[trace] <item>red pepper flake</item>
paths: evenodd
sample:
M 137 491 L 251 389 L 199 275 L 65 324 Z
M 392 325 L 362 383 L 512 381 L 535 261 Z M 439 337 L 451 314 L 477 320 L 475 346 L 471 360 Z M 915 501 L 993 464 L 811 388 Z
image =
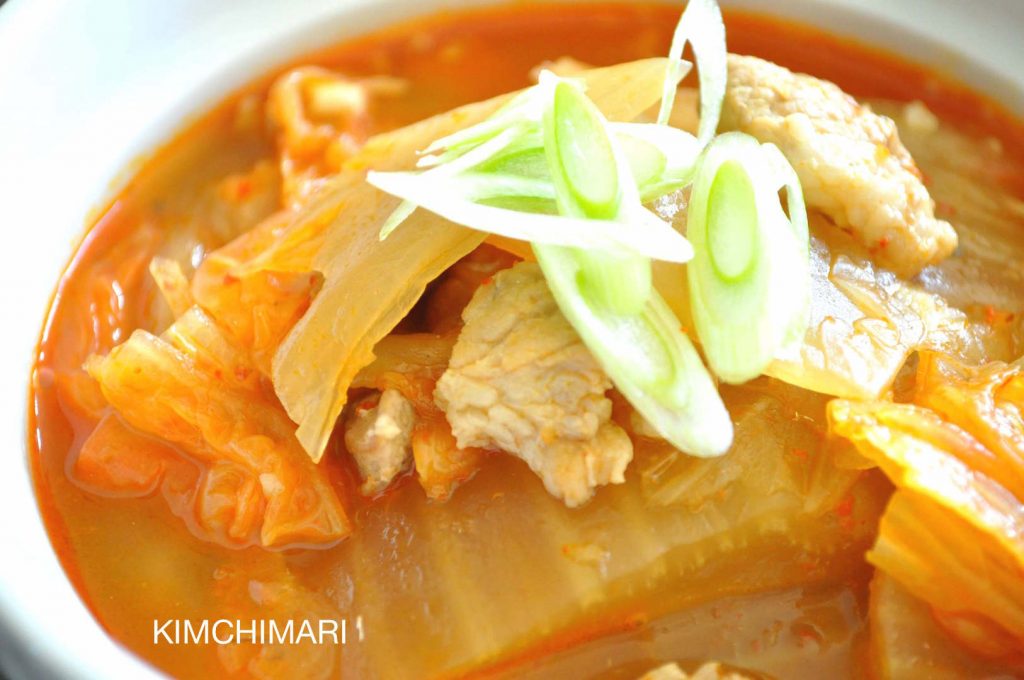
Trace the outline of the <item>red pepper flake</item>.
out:
M 868 249 L 872 255 L 887 248 L 891 241 L 888 236 L 884 236 L 880 238 L 876 244 Z
M 807 460 L 809 454 L 806 450 L 799 448 L 792 448 L 791 452 L 793 456 L 801 460 Z
M 855 524 L 853 515 L 854 507 L 854 500 L 852 496 L 846 495 L 839 503 L 836 508 L 835 512 L 838 518 L 839 527 L 846 532 L 852 532 Z
M 253 189 L 252 182 L 248 179 L 241 179 L 237 182 L 236 189 L 236 196 L 238 200 L 243 200 L 251 194 Z
M 809 574 L 818 571 L 818 566 L 817 562 L 810 560 L 805 560 L 797 563 L 797 567 Z
M 952 217 L 956 216 L 958 211 L 955 205 L 944 201 L 936 201 L 936 212 L 939 216 L 946 217 Z
M 838 516 L 846 518 L 852 516 L 854 501 L 852 496 L 847 495 L 838 504 L 835 511 Z
M 1013 322 L 1016 316 L 1014 313 L 1002 311 L 989 304 L 984 310 L 985 320 L 988 325 L 1005 324 Z
M 994 325 L 998 318 L 998 313 L 992 305 L 988 305 L 985 309 L 985 320 L 988 325 Z
M 488 276 L 482 280 L 480 285 L 483 286 L 487 286 L 492 284 L 494 280 L 494 276 Z
M 642 612 L 638 612 L 633 614 L 626 616 L 622 624 L 622 629 L 624 632 L 629 631 L 639 630 L 648 623 L 649 619 L 648 615 Z
M 795 637 L 798 646 L 802 648 L 812 644 L 820 646 L 825 642 L 824 637 L 820 631 L 813 625 L 805 622 L 796 622 L 791 626 L 791 630 Z

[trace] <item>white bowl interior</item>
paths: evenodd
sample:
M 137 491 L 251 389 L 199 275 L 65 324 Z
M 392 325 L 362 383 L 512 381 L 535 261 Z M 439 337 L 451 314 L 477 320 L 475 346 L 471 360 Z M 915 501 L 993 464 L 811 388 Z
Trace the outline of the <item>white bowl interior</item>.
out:
M 0 13 L 0 160 L 0 190 L 6 259 L 0 269 L 0 290 L 7 330 L 0 337 L 0 359 L 6 379 L 0 387 L 0 436 L 9 453 L 0 460 L 0 536 L 0 648 L 11 675 L 62 677 L 146 677 L 155 673 L 107 637 L 76 596 L 57 561 L 39 517 L 26 460 L 26 387 L 34 348 L 52 290 L 92 210 L 103 206 L 149 151 L 231 91 L 288 58 L 397 21 L 444 7 L 486 4 L 489 0 L 305 0 L 302 4 L 263 0 L 215 3 L 204 0 L 149 0 L 126 3 L 12 0 Z M 723 5 L 754 9 L 794 18 L 895 51 L 954 74 L 1024 115 L 1024 75 L 1017 68 L 1024 60 L 1018 27 L 1024 25 L 1024 4 L 1011 0 L 987 0 L 969 3 L 958 0 L 723 0 Z

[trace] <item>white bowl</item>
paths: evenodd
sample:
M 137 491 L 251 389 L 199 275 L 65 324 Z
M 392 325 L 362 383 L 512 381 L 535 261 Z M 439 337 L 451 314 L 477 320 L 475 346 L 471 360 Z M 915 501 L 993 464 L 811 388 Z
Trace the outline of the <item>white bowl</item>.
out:
M 2 228 L 0 365 L 5 379 L 0 387 L 0 439 L 7 453 L 0 460 L 0 665 L 12 677 L 145 678 L 158 674 L 108 638 L 81 603 L 57 561 L 39 516 L 26 461 L 26 398 L 30 366 L 43 317 L 57 279 L 89 217 L 127 179 L 140 158 L 230 91 L 288 58 L 395 21 L 443 7 L 485 4 L 488 0 L 308 0 L 298 4 L 270 0 L 153 0 L 74 2 L 70 0 L 13 0 L 0 9 L 0 224 Z M 755 9 L 795 18 L 884 47 L 954 74 L 1024 115 L 1024 44 L 1018 38 L 1024 23 L 1024 3 L 1014 0 L 722 0 L 725 5 Z

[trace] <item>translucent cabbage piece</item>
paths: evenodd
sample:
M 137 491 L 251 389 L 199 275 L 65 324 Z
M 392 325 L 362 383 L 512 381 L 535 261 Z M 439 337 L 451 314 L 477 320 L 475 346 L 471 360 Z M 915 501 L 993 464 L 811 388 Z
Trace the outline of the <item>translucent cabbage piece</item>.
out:
M 872 398 L 879 396 L 891 383 L 910 353 L 919 336 L 905 337 L 891 318 L 868 315 L 852 301 L 832 279 L 832 256 L 827 244 L 812 236 L 810 248 L 811 286 L 810 322 L 803 342 L 786 348 L 766 370 L 769 375 L 796 385 L 824 393 L 847 397 Z
M 93 424 L 97 423 L 107 411 L 107 404 L 94 380 L 84 370 L 81 365 L 90 354 L 106 352 L 123 340 L 137 327 L 161 328 L 174 321 L 167 306 L 162 300 L 148 269 L 149 263 L 159 250 L 163 238 L 159 228 L 149 223 L 143 223 L 110 246 L 103 258 L 91 263 L 82 273 L 88 275 L 81 286 L 68 286 L 61 294 L 61 314 L 54 317 L 53 336 L 61 339 L 55 351 L 48 356 L 54 368 L 54 378 L 62 408 L 69 414 Z M 126 296 L 124 291 L 139 290 L 140 295 Z
M 161 292 L 171 311 L 176 317 L 185 313 L 194 304 L 189 288 L 189 282 L 180 265 L 177 261 L 161 257 L 157 257 L 150 260 L 149 271 Z
M 183 468 L 180 472 L 195 478 L 197 473 L 188 462 L 180 459 L 173 447 L 140 434 L 126 425 L 117 414 L 109 414 L 103 417 L 85 442 L 71 466 L 70 473 L 73 480 L 84 487 L 104 494 L 128 497 L 141 497 L 150 494 L 160 485 L 171 468 L 179 466 Z
M 721 598 L 647 621 L 595 639 L 579 641 L 570 648 L 529 662 L 528 678 L 639 678 L 655 665 L 674 658 L 685 671 L 693 672 L 707 659 L 721 659 L 728 665 L 728 680 L 738 680 L 734 672 L 740 672 L 739 680 L 774 678 L 793 680 L 816 680 L 860 677 L 864 667 L 862 644 L 865 605 L 860 602 L 870 574 L 846 577 L 841 584 L 817 584 L 746 596 Z M 716 672 L 709 677 L 689 675 L 690 680 L 723 680 Z M 676 677 L 657 680 L 681 680 Z
M 194 500 L 200 528 L 214 537 L 242 545 L 257 542 L 266 547 L 335 542 L 350 533 L 350 523 L 324 470 L 312 464 L 294 436 L 294 427 L 282 410 L 249 382 L 255 371 L 243 353 L 233 348 L 207 315 L 195 307 L 159 338 L 141 329 L 104 357 L 91 356 L 86 369 L 99 382 L 103 395 L 130 427 L 176 446 L 200 463 L 202 473 Z M 108 430 L 100 428 L 94 436 L 107 437 Z M 107 450 L 102 441 L 96 444 L 96 450 Z
M 799 387 L 844 398 L 875 399 L 890 389 L 899 370 L 913 352 L 922 349 L 942 349 L 977 363 L 992 359 L 1008 359 L 1017 346 L 1009 329 L 994 328 L 947 303 L 941 295 L 924 290 L 919 284 L 909 283 L 877 268 L 845 238 L 822 238 L 829 231 L 820 215 L 810 214 L 810 250 L 811 294 L 808 327 L 802 342 L 788 345 L 766 369 L 766 374 Z M 655 263 L 654 274 L 655 286 L 685 325 L 692 318 L 685 268 L 669 263 Z M 681 196 L 675 196 L 655 206 L 660 215 L 671 219 L 685 204 Z
M 987 455 L 976 455 L 969 458 L 961 457 L 971 468 L 982 472 L 1008 489 L 1019 499 L 1024 499 L 1024 422 L 1020 408 L 1024 403 L 1024 377 L 1019 366 L 994 363 L 979 367 L 969 367 L 942 354 L 929 352 L 920 357 L 914 395 L 915 402 L 936 412 L 946 421 L 969 433 Z M 973 452 L 977 448 L 955 447 L 958 452 Z
M 971 320 L 965 312 L 950 305 L 940 296 L 874 267 L 869 261 L 848 250 L 849 244 L 837 239 L 829 244 L 819 238 L 811 238 L 812 293 L 810 325 L 802 343 L 788 349 L 769 367 L 768 374 L 806 388 L 841 397 L 870 399 L 878 397 L 890 388 L 896 375 L 911 353 L 920 349 L 941 349 L 978 361 L 1006 356 L 993 356 L 988 343 L 990 329 Z M 815 233 L 824 233 L 819 222 Z
M 231 566 L 218 568 L 215 594 L 220 602 L 226 603 L 224 617 L 240 621 L 237 640 L 225 645 L 216 645 L 216 653 L 225 671 L 232 676 L 252 677 L 258 680 L 275 680 L 281 678 L 299 678 L 313 680 L 328 680 L 341 654 L 343 637 L 340 621 L 336 630 L 337 644 L 330 633 L 332 627 L 321 627 L 320 621 L 337 621 L 337 614 L 327 597 L 306 587 L 296 579 L 280 556 L 274 555 L 251 561 L 243 567 Z M 279 642 L 268 634 L 254 645 L 241 633 L 250 620 L 263 621 L 274 620 L 282 629 L 292 622 L 296 640 Z M 354 644 L 359 634 L 351 620 L 345 630 L 344 644 Z M 310 621 L 316 638 L 299 636 L 303 621 Z M 324 644 L 317 644 L 321 629 L 325 631 Z
M 921 102 L 905 103 L 876 101 L 870 103 L 874 111 L 895 119 L 902 140 L 928 179 L 928 189 L 936 204 L 936 214 L 952 223 L 958 233 L 959 245 L 956 255 L 921 273 L 920 282 L 927 290 L 941 294 L 952 304 L 971 312 L 976 310 L 984 315 L 993 310 L 999 316 L 1016 313 L 1013 325 L 1020 327 L 1020 312 L 1024 311 L 1024 269 L 1019 265 L 1024 257 L 1024 243 L 1019 236 L 1024 226 L 1024 205 L 1020 191 L 1021 164 L 1012 151 L 993 138 L 981 138 L 937 118 Z
M 1024 275 L 1017 264 L 1024 255 L 1019 235 L 1024 225 L 1024 206 L 1006 185 L 1005 179 L 1020 171 L 999 145 L 965 135 L 938 120 L 932 125 L 920 125 L 922 104 L 907 105 L 890 102 L 872 102 L 873 109 L 896 120 L 901 137 L 930 182 L 929 189 L 940 215 L 954 224 L 960 241 L 957 254 L 936 267 L 929 267 L 913 282 L 904 282 L 867 264 L 868 253 L 860 252 L 839 235 L 827 241 L 812 238 L 812 322 L 802 347 L 781 356 L 769 369 L 769 374 L 810 389 L 849 398 L 874 398 L 886 391 L 908 356 L 918 348 L 941 349 L 977 365 L 990 360 L 1010 361 L 1024 352 L 1021 329 L 1024 307 Z M 835 233 L 817 217 L 816 235 Z
M 190 295 L 231 337 L 236 344 L 245 348 L 256 368 L 265 376 L 271 376 L 271 361 L 280 343 L 307 309 L 322 280 L 319 273 L 275 267 L 272 262 L 263 267 L 250 267 L 251 261 L 260 257 L 283 238 L 283 233 L 290 224 L 291 213 L 283 212 L 271 216 L 249 231 L 208 255 L 196 271 L 190 285 Z
M 912 404 L 833 402 L 828 406 L 832 431 L 852 441 L 859 452 L 879 465 L 899 488 L 887 510 L 869 560 L 917 596 L 943 612 L 944 625 L 962 642 L 993 657 L 1021 656 L 1024 647 L 1024 502 L 999 480 L 1019 489 L 1020 463 L 1012 450 L 988 448 L 986 441 L 1019 442 L 1024 426 L 1019 410 L 1024 403 L 1018 390 L 1021 368 L 1016 365 L 991 365 L 975 372 L 944 359 L 947 370 L 937 379 L 934 356 L 924 355 L 918 373 L 918 401 L 936 403 L 964 403 L 969 410 L 953 419 L 970 427 L 970 432 L 924 407 Z M 998 376 L 979 389 L 977 375 Z
M 647 464 L 641 468 L 641 478 L 650 503 L 662 506 L 675 506 L 691 511 L 699 508 L 717 495 L 728 492 L 743 497 L 770 494 L 790 484 L 801 494 L 804 511 L 818 515 L 835 508 L 861 475 L 858 471 L 836 467 L 837 439 L 822 440 L 827 397 L 770 379 L 762 378 L 746 384 L 741 388 L 723 387 L 723 395 L 736 423 L 736 436 L 734 445 L 722 460 L 698 460 L 684 455 L 663 440 L 637 436 L 636 448 L 647 457 Z M 763 441 L 770 441 L 774 447 L 777 441 L 770 438 L 769 430 L 792 413 L 801 413 L 804 418 L 783 428 L 781 445 L 787 455 L 761 455 Z
M 509 673 L 554 649 L 645 625 L 664 614 L 727 597 L 862 577 L 862 554 L 872 539 L 890 487 L 875 473 L 855 474 L 828 465 L 824 398 L 768 379 L 725 390 L 724 399 L 737 418 L 737 449 L 719 459 L 695 460 L 653 440 L 644 440 L 622 484 L 603 489 L 586 507 L 571 510 L 550 495 L 528 466 L 509 456 L 495 456 L 446 503 L 431 503 L 415 485 L 400 486 L 383 501 L 361 510 L 359 530 L 337 548 L 312 557 L 304 585 L 336 593 L 335 603 L 342 615 L 361 615 L 367 635 L 363 643 L 346 645 L 341 662 L 343 676 L 377 675 L 394 679 Z
M 281 344 L 274 358 L 272 372 L 275 391 L 292 419 L 299 424 L 297 437 L 313 459 L 318 461 L 347 397 L 347 390 L 357 372 L 373 360 L 373 345 L 393 329 L 421 296 L 426 285 L 483 241 L 483 235 L 454 225 L 424 211 L 417 211 L 388 240 L 379 241 L 379 228 L 399 203 L 360 180 L 362 169 L 408 169 L 414 166 L 417 152 L 439 138 L 486 118 L 509 99 L 505 96 L 445 113 L 402 129 L 370 139 L 360 154 L 349 163 L 350 171 L 342 173 L 303 210 L 276 247 L 249 268 L 269 267 L 280 271 L 283 263 L 291 270 L 323 272 L 324 284 L 306 313 Z M 631 120 L 657 101 L 666 63 L 665 59 L 650 59 L 587 72 L 581 76 L 593 100 L 611 120 Z
M 883 517 L 878 540 L 868 555 L 868 560 L 898 581 L 913 594 L 930 604 L 948 634 L 976 654 L 1016 665 L 1019 673 L 1024 670 L 1021 662 L 1022 590 L 1020 536 L 1002 541 L 994 537 L 996 531 L 1007 531 L 1007 526 L 996 523 L 979 532 L 977 525 L 963 519 L 968 512 L 1004 512 L 1005 508 L 985 509 L 968 507 L 966 503 L 951 513 L 924 496 L 901 490 L 894 495 Z M 1008 550 L 1007 542 L 1018 543 Z
M 880 680 L 961 680 L 965 678 L 985 678 L 989 680 L 1008 680 L 1018 676 L 1020 670 L 1011 663 L 1000 663 L 974 654 L 959 644 L 944 631 L 928 604 L 914 597 L 896 580 L 882 572 L 876 572 L 871 587 L 869 618 L 870 646 L 873 671 Z

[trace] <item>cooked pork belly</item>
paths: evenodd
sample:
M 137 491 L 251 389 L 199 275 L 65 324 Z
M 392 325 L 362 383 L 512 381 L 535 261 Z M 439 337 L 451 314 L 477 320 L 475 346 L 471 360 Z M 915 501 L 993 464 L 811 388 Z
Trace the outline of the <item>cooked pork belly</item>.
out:
M 346 424 L 344 436 L 346 447 L 355 460 L 364 481 L 360 490 L 365 495 L 375 495 L 384 491 L 393 479 L 409 467 L 411 460 L 411 437 L 415 421 L 413 405 L 397 390 L 385 389 L 378 398 L 373 396 L 356 404 Z
M 730 54 L 728 87 L 721 119 L 722 130 L 738 130 L 778 146 L 793 165 L 802 184 L 808 206 L 820 210 L 840 228 L 852 234 L 882 266 L 908 278 L 949 256 L 957 246 L 957 235 L 949 223 L 934 217 L 934 203 L 923 183 L 921 174 L 899 137 L 893 120 L 875 114 L 831 83 L 793 72 L 761 59 Z
M 632 444 L 625 432 L 610 420 L 612 404 L 605 394 L 612 384 L 558 308 L 536 263 L 521 263 L 496 275 L 491 282 L 481 286 L 463 313 L 465 325 L 454 348 L 449 367 L 438 382 L 434 398 L 444 411 L 460 447 L 498 448 L 520 457 L 540 476 L 549 492 L 574 508 L 591 498 L 597 485 L 623 482 L 623 473 L 632 456 Z

